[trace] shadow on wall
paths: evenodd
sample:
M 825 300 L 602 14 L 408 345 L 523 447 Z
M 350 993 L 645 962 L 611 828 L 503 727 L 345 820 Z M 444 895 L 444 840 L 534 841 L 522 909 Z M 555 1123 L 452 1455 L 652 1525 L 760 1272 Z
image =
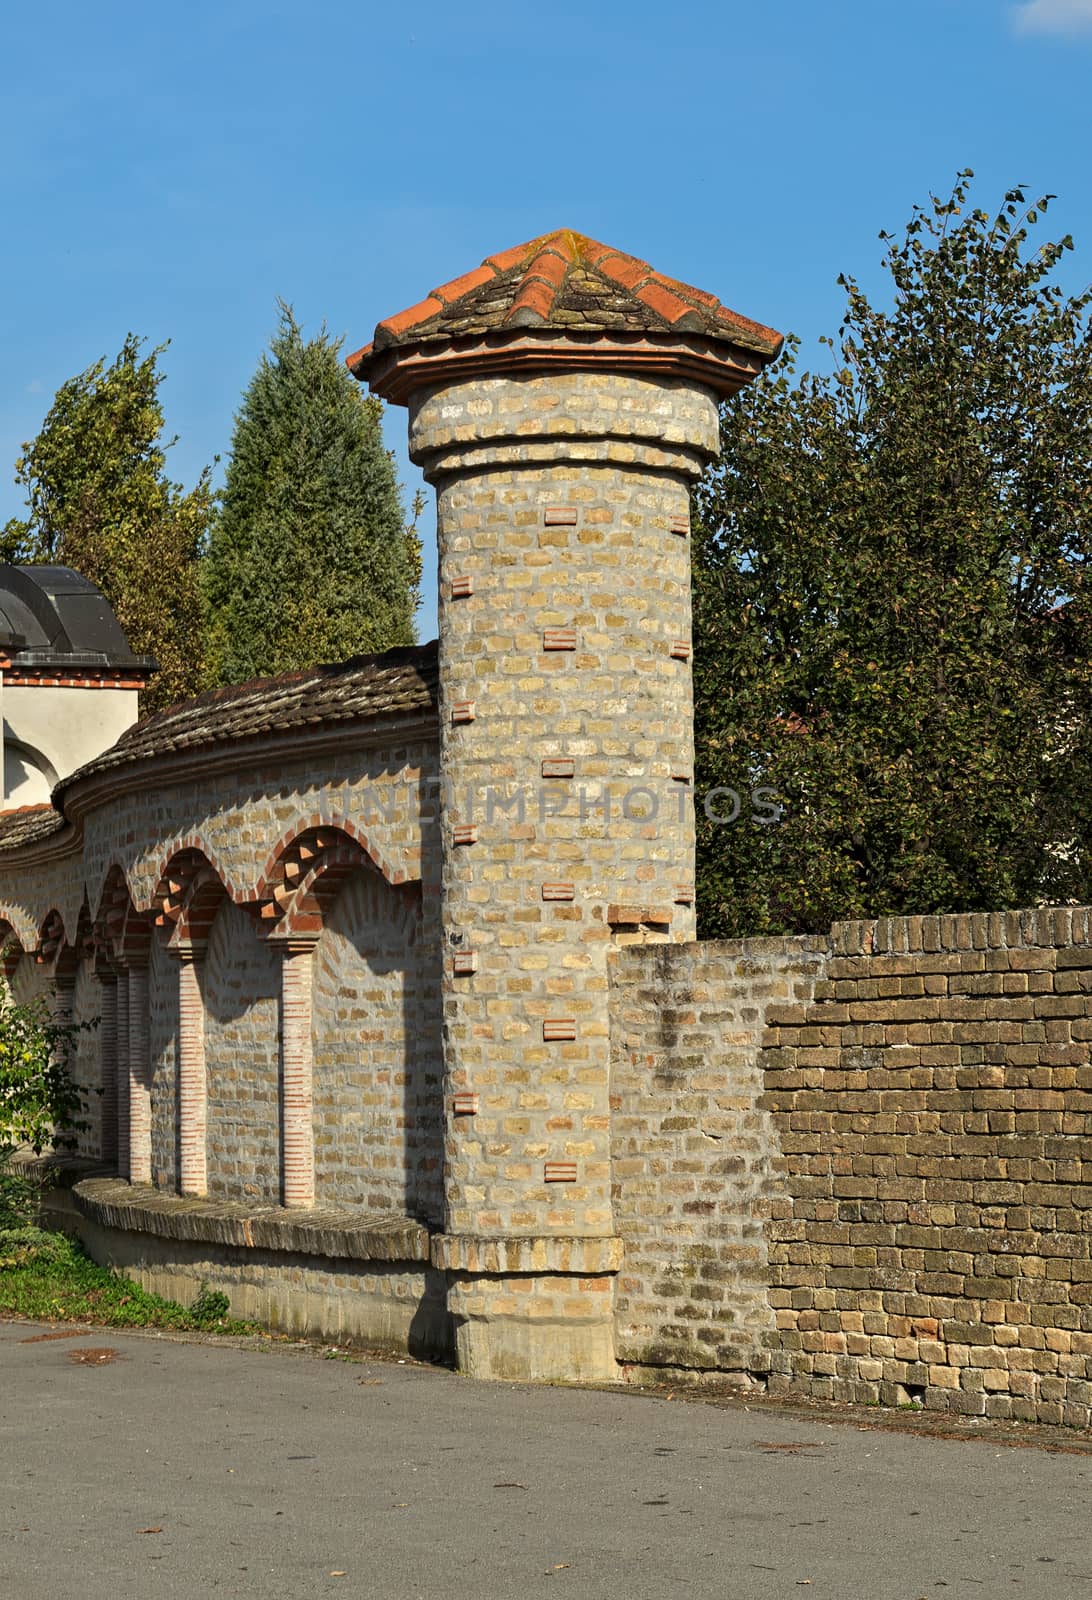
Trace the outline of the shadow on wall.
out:
M 155 1186 L 176 1193 L 180 1169 L 180 1131 L 177 1106 L 177 1075 L 179 1019 L 177 960 L 158 940 L 152 940 L 149 950 L 149 1066 L 151 1082 L 152 1146 L 152 1173 Z
M 438 1047 L 438 995 L 423 966 L 422 907 L 419 885 L 394 888 L 372 867 L 356 869 L 343 884 L 328 915 L 316 949 L 314 971 L 314 1102 L 316 1203 L 346 1205 L 435 1220 L 442 1202 Z
M 280 956 L 258 936 L 248 913 L 224 897 L 210 928 L 206 957 L 199 974 L 205 1009 L 205 1046 L 208 1093 L 208 1190 L 210 1197 L 280 1203 L 279 1014 Z

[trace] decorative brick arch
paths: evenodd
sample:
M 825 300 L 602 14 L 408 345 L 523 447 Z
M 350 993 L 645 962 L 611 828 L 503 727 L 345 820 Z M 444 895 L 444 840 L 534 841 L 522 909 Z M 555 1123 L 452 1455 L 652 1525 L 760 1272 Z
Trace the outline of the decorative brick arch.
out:
M 176 852 L 164 865 L 153 896 L 153 921 L 171 949 L 194 948 L 203 950 L 207 943 L 212 923 L 221 904 L 233 898 L 229 887 L 217 867 L 199 846 L 187 845 Z
M 276 881 L 277 864 L 296 839 L 315 830 L 340 832 L 357 845 L 370 862 L 392 886 L 399 886 L 409 881 L 409 875 L 404 870 L 392 868 L 382 852 L 362 829 L 344 816 L 319 812 L 300 818 L 282 837 L 270 854 L 260 878 L 257 893 L 259 899 L 268 898 L 268 890 L 264 894 L 265 886 Z
M 35 958 L 38 964 L 51 966 L 56 977 L 73 980 L 81 958 L 90 953 L 92 946 L 92 930 L 89 910 L 86 899 L 81 905 L 73 938 L 69 939 L 66 930 L 63 915 L 56 906 L 52 907 L 43 919 L 39 930 L 35 948 Z
M 13 977 L 20 961 L 26 952 L 26 947 L 6 908 L 0 918 L 0 974 L 9 984 Z
M 143 965 L 146 961 L 150 942 L 151 926 L 148 916 L 136 908 L 124 868 L 116 860 L 108 869 L 100 894 L 98 908 L 93 925 L 93 935 L 96 946 L 106 951 L 115 963 Z
M 6 930 L 19 945 L 23 952 L 36 950 L 38 939 L 38 931 L 25 910 L 8 902 L 0 902 L 0 944 L 9 942 L 4 936 Z
M 228 897 L 236 904 L 245 905 L 254 898 L 243 886 L 235 882 L 215 849 L 198 830 L 184 835 L 178 835 L 168 844 L 160 858 L 160 865 L 151 907 L 157 914 L 162 910 L 162 886 L 183 857 L 188 861 L 200 857 L 216 876 Z
M 321 931 L 327 914 L 342 885 L 352 872 L 366 867 L 378 872 L 391 887 L 401 887 L 409 882 L 406 872 L 393 873 L 363 832 L 345 819 L 326 821 L 314 816 L 285 835 L 270 856 L 257 886 L 259 917 L 263 934 L 291 938 L 316 938 Z

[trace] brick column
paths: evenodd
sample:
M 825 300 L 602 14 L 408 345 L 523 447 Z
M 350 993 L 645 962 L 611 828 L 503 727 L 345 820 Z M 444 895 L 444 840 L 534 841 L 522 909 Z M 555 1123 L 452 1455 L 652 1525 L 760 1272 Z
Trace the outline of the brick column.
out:
M 276 940 L 282 955 L 281 1014 L 282 1197 L 286 1208 L 307 1208 L 315 1203 L 313 1104 L 312 992 L 312 967 L 313 941 Z
M 205 953 L 191 945 L 181 945 L 174 949 L 179 961 L 178 1117 L 180 1145 L 179 1168 L 179 1192 L 184 1196 L 201 1197 L 207 1195 L 207 1085 L 204 1028 L 204 1005 L 197 968 Z
M 117 1171 L 120 1178 L 131 1180 L 130 1151 L 130 1103 L 129 976 L 127 968 L 120 966 L 116 982 L 116 1048 L 115 1055 Z
M 53 1019 L 58 1026 L 66 1027 L 72 1024 L 74 1013 L 74 1001 L 76 973 L 70 970 L 55 971 L 53 978 L 54 993 L 51 1008 Z
M 434 1244 L 433 1263 L 447 1273 L 460 1365 L 487 1378 L 614 1378 L 612 1287 L 622 1257 L 612 1213 L 608 956 L 621 942 L 695 938 L 689 488 L 719 448 L 718 395 L 734 392 L 778 351 L 779 335 L 728 312 L 713 296 L 661 276 L 645 263 L 566 229 L 499 254 L 376 328 L 374 342 L 348 362 L 379 396 L 410 408 L 410 455 L 436 490 L 439 592 L 441 775 L 445 785 L 442 878 L 446 1228 Z
M 100 1153 L 103 1161 L 118 1167 L 118 984 L 117 973 L 100 968 L 98 975 L 100 986 L 99 1008 L 100 1020 L 99 1028 L 100 1078 L 102 1092 Z
M 151 1107 L 148 1023 L 148 969 L 145 963 L 132 963 L 128 969 L 128 1039 L 129 1179 L 131 1183 L 150 1184 L 152 1180 L 151 1165 Z

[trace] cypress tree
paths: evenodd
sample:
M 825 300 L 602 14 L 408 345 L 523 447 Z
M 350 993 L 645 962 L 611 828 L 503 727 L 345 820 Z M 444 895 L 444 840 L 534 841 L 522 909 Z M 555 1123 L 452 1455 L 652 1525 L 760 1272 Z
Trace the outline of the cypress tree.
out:
M 227 684 L 414 642 L 414 611 L 420 576 L 420 548 L 414 528 L 406 526 L 391 457 L 382 445 L 379 402 L 362 394 L 339 358 L 340 343 L 323 331 L 306 341 L 290 307 L 281 302 L 279 327 L 245 394 L 236 418 L 225 488 L 203 571 L 211 682 Z

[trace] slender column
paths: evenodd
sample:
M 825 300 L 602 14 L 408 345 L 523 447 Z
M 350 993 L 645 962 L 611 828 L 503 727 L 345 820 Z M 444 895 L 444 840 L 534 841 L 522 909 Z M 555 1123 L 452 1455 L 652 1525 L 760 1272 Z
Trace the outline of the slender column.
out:
M 179 1045 L 178 1068 L 179 1166 L 179 1191 L 184 1196 L 200 1197 L 207 1194 L 207 1086 L 204 1031 L 204 1008 L 197 967 L 204 953 L 191 946 L 180 946 L 176 951 L 179 961 Z
M 99 1028 L 101 1100 L 101 1129 L 100 1152 L 103 1162 L 116 1166 L 118 1155 L 118 1058 L 117 1013 L 118 987 L 117 974 L 100 970 L 100 1024 Z
M 314 1166 L 312 1022 L 312 942 L 282 941 L 281 1030 L 282 1161 L 282 1195 L 284 1207 L 303 1208 L 313 1206 L 315 1189 Z
M 127 1180 L 131 1179 L 130 1148 L 130 1103 L 129 1084 L 130 1080 L 129 1007 L 129 979 L 127 970 L 123 967 L 119 970 L 116 986 L 116 1040 L 115 1063 L 117 1169 L 119 1177 Z
M 54 972 L 53 985 L 54 991 L 52 1005 L 53 1020 L 58 1026 L 67 1027 L 73 1023 L 76 974 L 71 971 Z
M 129 1122 L 129 1177 L 131 1183 L 151 1184 L 151 1108 L 148 1030 L 148 970 L 145 964 L 133 964 L 128 968 Z

